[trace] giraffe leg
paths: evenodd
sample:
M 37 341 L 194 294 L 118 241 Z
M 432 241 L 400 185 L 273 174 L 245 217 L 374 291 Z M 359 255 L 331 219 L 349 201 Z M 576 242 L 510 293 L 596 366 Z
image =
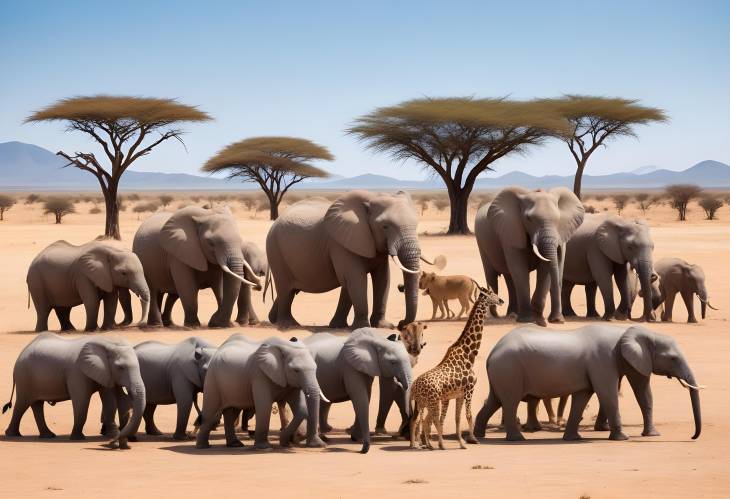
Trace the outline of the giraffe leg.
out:
M 442 420 L 440 412 L 440 406 L 441 404 L 440 401 L 435 404 L 435 416 L 434 421 L 436 425 L 438 444 L 440 450 L 445 450 L 443 439 L 443 427 Z
M 464 400 L 465 409 L 465 413 L 468 425 L 468 435 L 465 442 L 472 444 L 477 444 L 479 443 L 474 433 L 474 422 L 472 414 L 471 401 L 472 403 L 473 391 L 474 387 L 472 385 L 466 392 Z
M 457 440 L 461 449 L 467 449 L 461 433 L 460 423 L 460 419 L 462 407 L 464 402 L 464 398 L 457 398 L 455 405 L 455 420 L 456 432 Z
M 421 425 L 420 423 L 422 416 L 422 409 L 418 407 L 417 403 L 415 411 L 409 423 L 410 427 L 410 449 L 420 449 L 420 444 L 415 443 L 420 436 L 420 429 Z
M 430 432 L 432 422 L 433 423 L 439 419 L 438 408 L 438 402 L 429 402 L 427 415 L 425 422 L 425 444 L 428 449 L 433 450 L 433 445 L 431 441 L 431 437 Z
M 441 411 L 440 420 L 440 422 L 442 426 L 442 428 L 445 421 L 450 401 L 448 399 L 442 401 Z

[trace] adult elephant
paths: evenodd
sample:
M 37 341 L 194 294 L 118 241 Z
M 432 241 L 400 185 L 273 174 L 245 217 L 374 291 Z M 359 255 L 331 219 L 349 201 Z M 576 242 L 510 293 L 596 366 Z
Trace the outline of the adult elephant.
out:
M 602 413 L 596 425 L 602 425 L 604 414 L 608 421 L 611 440 L 624 440 L 628 438 L 623 432 L 618 403 L 620 379 L 626 376 L 639 403 L 644 419 L 644 435 L 657 434 L 653 422 L 650 376 L 654 374 L 677 378 L 682 385 L 689 390 L 695 425 L 694 440 L 701 434 L 701 414 L 698 390 L 694 375 L 674 339 L 639 326 L 625 328 L 606 325 L 591 325 L 572 331 L 547 331 L 529 327 L 516 328 L 501 338 L 489 354 L 486 365 L 490 389 L 489 395 L 476 419 L 475 434 L 483 438 L 488 419 L 502 407 L 507 440 L 524 440 L 519 428 L 516 411 L 520 401 L 528 401 L 534 408 L 539 399 L 572 395 L 571 408 L 564 435 L 565 440 L 579 440 L 578 426 L 587 403 L 594 392 L 598 396 Z
M 186 207 L 175 212 L 155 214 L 144 221 L 136 232 L 133 243 L 133 251 L 139 256 L 151 294 L 148 322 L 150 326 L 162 326 L 161 301 L 164 292 L 178 295 L 182 302 L 185 314 L 184 325 L 190 327 L 198 327 L 198 290 L 211 286 L 219 306 L 207 324 L 211 327 L 230 327 L 233 305 L 238 299 L 241 283 L 251 286 L 260 286 L 259 281 L 250 281 L 245 278 L 244 269 L 251 270 L 243 255 L 242 244 L 236 221 L 227 209 L 209 210 L 197 207 Z
M 131 345 L 125 341 L 108 338 L 87 338 L 67 339 L 47 332 L 38 335 L 19 355 L 13 371 L 13 385 L 16 392 L 15 406 L 10 402 L 3 408 L 3 412 L 12 407 L 13 414 L 5 435 L 13 437 L 20 436 L 19 425 L 24 414 L 31 406 L 41 438 L 51 438 L 56 436 L 48 427 L 44 417 L 44 403 L 72 400 L 74 421 L 71 440 L 84 439 L 83 428 L 86 420 L 90 397 L 99 390 L 103 402 L 102 421 L 109 432 L 117 434 L 112 442 L 127 449 L 127 438 L 136 432 L 142 418 L 146 403 L 145 389 L 140 372 L 138 360 Z M 132 414 L 121 431 L 117 433 L 114 417 L 124 395 L 122 388 L 126 389 L 130 397 Z
M 293 338 L 289 341 L 273 337 L 258 343 L 238 334 L 232 336 L 220 346 L 210 361 L 204 385 L 202 415 L 202 421 L 196 439 L 196 448 L 209 448 L 209 434 L 223 414 L 227 447 L 243 447 L 235 433 L 235 420 L 242 409 L 246 413 L 252 409 L 256 415 L 255 446 L 258 450 L 271 448 L 268 438 L 271 409 L 274 402 L 288 402 L 294 416 L 280 435 L 281 446 L 289 446 L 296 430 L 303 421 L 307 419 L 307 447 L 325 447 L 317 432 L 321 393 L 316 374 L 316 365 L 304 343 Z
M 551 310 L 548 320 L 554 323 L 563 323 L 561 307 L 561 287 L 566 244 L 584 220 L 584 207 L 572 191 L 561 187 L 546 191 L 539 189 L 531 191 L 516 186 L 502 190 L 490 204 L 479 209 L 475 221 L 475 232 L 487 283 L 496 293 L 498 288 L 498 276 L 503 275 L 507 284 L 509 296 L 508 314 L 516 311 L 518 322 L 535 322 L 542 326 L 546 325 L 543 313 L 548 290 L 551 298 Z M 537 284 L 531 302 L 529 275 L 532 270 L 537 270 Z M 490 311 L 496 316 L 496 307 Z
M 349 192 L 331 203 L 323 198 L 315 198 L 294 204 L 272 225 L 266 240 L 266 252 L 276 288 L 277 296 L 269 313 L 269 320 L 283 328 L 298 325 L 290 309 L 296 292 L 320 293 L 341 287 L 337 309 L 330 323 L 330 327 L 346 327 L 350 308 L 354 307 L 353 328 L 369 326 L 393 327 L 385 318 L 389 281 L 388 256 L 403 270 L 406 315 L 401 324 L 411 323 L 415 318 L 418 300 L 418 282 L 421 254 L 417 236 L 418 216 L 409 194 L 401 191 L 394 194 L 374 193 L 359 190 Z M 373 286 L 373 312 L 368 319 L 367 275 L 371 275 Z
M 99 303 L 104 302 L 104 315 L 101 329 L 114 328 L 118 292 L 125 292 L 129 297 L 129 289 L 141 298 L 142 306 L 142 321 L 144 321 L 150 302 L 150 293 L 139 258 L 128 249 L 107 241 L 94 241 L 77 246 L 61 240 L 53 243 L 40 252 L 31 263 L 28 270 L 26 282 L 36 310 L 37 320 L 35 328 L 37 332 L 48 330 L 48 315 L 54 310 L 64 331 L 75 330 L 70 318 L 71 307 L 83 304 L 86 311 L 86 332 L 97 330 Z M 128 299 L 125 324 L 131 321 L 131 300 Z
M 709 297 L 705 282 L 705 275 L 701 267 L 696 264 L 691 264 L 679 258 L 663 258 L 654 263 L 654 268 L 658 277 L 659 303 L 664 302 L 665 309 L 661 317 L 662 321 L 671 322 L 674 303 L 677 292 L 681 295 L 687 309 L 689 323 L 696 323 L 697 321 L 694 310 L 694 295 L 698 295 L 701 305 L 701 317 L 705 320 L 707 307 L 717 310 L 709 303 Z M 658 304 L 653 308 L 658 308 Z
M 604 320 L 618 319 L 623 320 L 629 317 L 630 291 L 629 273 L 632 269 L 637 273 L 644 302 L 642 318 L 647 321 L 655 320 L 652 308 L 653 252 L 654 245 L 648 225 L 641 221 L 624 219 L 615 215 L 601 214 L 588 214 L 581 225 L 567 244 L 565 269 L 563 276 L 563 311 L 565 316 L 575 316 L 570 301 L 570 294 L 575 284 L 586 285 L 587 292 L 595 282 L 602 293 L 604 304 Z M 612 278 L 616 281 L 621 297 L 618 310 L 615 305 Z M 594 300 L 588 295 L 588 303 Z
M 375 376 L 381 379 L 381 388 L 393 392 L 397 386 L 401 399 L 398 405 L 405 408 L 405 416 L 410 418 L 410 390 L 413 380 L 410 357 L 401 341 L 394 334 L 385 339 L 376 328 L 359 328 L 346 337 L 323 333 L 312 335 L 304 340 L 317 366 L 317 379 L 323 392 L 329 401 L 323 399 L 320 411 L 320 428 L 324 433 L 331 429 L 327 422 L 327 418 L 331 404 L 351 400 L 356 416 L 355 423 L 352 428 L 352 438 L 363 442 L 361 453 L 367 453 L 370 446 L 369 415 L 369 404 L 372 384 Z

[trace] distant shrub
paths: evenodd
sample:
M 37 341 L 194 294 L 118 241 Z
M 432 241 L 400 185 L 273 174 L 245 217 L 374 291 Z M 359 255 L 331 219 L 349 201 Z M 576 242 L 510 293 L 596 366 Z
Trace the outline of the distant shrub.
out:
M 630 196 L 627 194 L 620 193 L 618 194 L 614 194 L 612 197 L 613 202 L 619 216 L 620 216 L 627 203 L 630 199 Z
M 170 195 L 160 195 L 159 198 L 160 204 L 164 210 L 174 199 L 174 197 Z M 157 207 L 156 209 L 152 211 L 156 211 Z
M 29 205 L 31 205 L 41 201 L 42 197 L 36 194 L 30 194 L 26 196 L 24 204 Z
M 138 214 L 138 220 L 141 214 L 146 213 L 153 213 L 159 209 L 159 204 L 154 201 L 150 201 L 144 202 L 138 204 L 133 207 L 133 212 Z
M 698 203 L 705 212 L 707 220 L 716 220 L 716 213 L 723 205 L 724 207 L 724 202 L 717 196 L 709 194 L 705 194 L 699 201 Z
M 590 205 L 584 205 L 584 207 L 585 213 L 594 214 L 598 212 L 598 211 L 594 206 Z
M 665 195 L 669 201 L 670 205 L 678 212 L 678 217 L 680 221 L 686 221 L 687 206 L 691 200 L 699 196 L 703 189 L 698 186 L 691 184 L 676 184 L 665 187 Z
M 4 220 L 4 213 L 10 209 L 16 202 L 14 198 L 8 195 L 0 194 L 0 221 Z
M 139 201 L 141 198 L 139 194 L 137 193 L 130 193 L 125 196 L 126 199 L 130 201 Z
M 47 199 L 44 203 L 44 214 L 53 214 L 55 218 L 55 224 L 62 224 L 62 219 L 65 215 L 76 213 L 75 207 L 72 199 L 65 197 L 55 197 Z
M 446 209 L 450 207 L 450 200 L 448 196 L 438 196 L 433 200 L 433 204 L 435 208 L 439 211 L 445 210 Z
M 102 213 L 102 209 L 97 206 L 93 206 L 89 211 L 90 214 L 98 214 Z
M 660 204 L 661 198 L 655 195 L 651 195 L 647 193 L 638 193 L 634 196 L 637 206 L 641 209 L 643 217 L 650 208 L 650 207 L 654 205 Z

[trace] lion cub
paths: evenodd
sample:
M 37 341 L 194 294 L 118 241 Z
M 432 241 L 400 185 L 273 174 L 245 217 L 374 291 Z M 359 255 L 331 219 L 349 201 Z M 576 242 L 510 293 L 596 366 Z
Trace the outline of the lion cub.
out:
M 419 284 L 419 288 L 423 290 L 423 296 L 429 295 L 433 303 L 433 312 L 431 320 L 436 320 L 437 307 L 440 313 L 439 319 L 449 318 L 453 318 L 454 314 L 450 309 L 448 305 L 448 300 L 454 299 L 458 299 L 461 305 L 461 309 L 455 319 L 461 319 L 464 313 L 468 312 L 471 306 L 474 302 L 478 293 L 478 289 L 473 279 L 467 276 L 463 275 L 440 276 L 435 273 L 423 272 L 420 277 Z

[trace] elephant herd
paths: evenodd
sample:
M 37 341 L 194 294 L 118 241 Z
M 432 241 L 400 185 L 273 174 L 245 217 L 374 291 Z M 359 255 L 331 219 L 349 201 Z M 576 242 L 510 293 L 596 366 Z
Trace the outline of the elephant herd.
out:
M 218 347 L 194 337 L 172 346 L 149 340 L 134 347 L 124 341 L 94 336 L 68 340 L 44 331 L 22 351 L 14 369 L 15 408 L 6 436 L 18 436 L 21 416 L 31 407 L 41 436 L 54 437 L 44 420 L 44 404 L 71 399 L 75 418 L 71 438 L 82 438 L 90 396 L 98 391 L 102 402 L 102 431 L 116 446 L 127 447 L 144 419 L 147 435 L 160 434 L 153 420 L 156 405 L 177 404 L 178 415 L 174 438 L 186 440 L 189 415 L 199 392 L 204 393 L 195 445 L 206 448 L 210 433 L 222 420 L 228 446 L 241 446 L 234 429 L 242 411 L 244 424 L 256 415 L 255 447 L 267 448 L 272 403 L 291 407 L 292 420 L 282 419 L 281 445 L 289 445 L 306 419 L 306 445 L 323 447 L 330 404 L 351 400 L 356 417 L 350 432 L 367 453 L 370 438 L 368 410 L 372 381 L 379 376 L 381 397 L 377 428 L 382 429 L 392 402 L 397 402 L 401 417 L 400 435 L 407 431 L 412 411 L 409 396 L 423 325 L 416 321 L 421 263 L 435 264 L 422 255 L 417 235 L 418 214 L 409 195 L 350 191 L 333 202 L 315 197 L 293 204 L 269 229 L 264 253 L 255 244 L 243 240 L 237 222 L 227 209 L 182 208 L 174 213 L 157 213 L 143 222 L 134 237 L 132 251 L 104 239 L 77 246 L 61 241 L 51 244 L 32 261 L 26 279 L 37 314 L 36 331 L 48 330 L 48 315 L 54 310 L 63 331 L 71 331 L 70 308 L 83 304 L 86 311 L 85 331 L 96 331 L 99 305 L 104 302 L 102 329 L 114 328 L 118 302 L 124 313 L 123 325 L 132 324 L 131 292 L 142 300 L 142 325 L 172 326 L 172 308 L 178 299 L 182 303 L 185 327 L 199 327 L 198 291 L 211 287 L 218 306 L 208 321 L 208 327 L 231 327 L 234 305 L 238 325 L 257 324 L 250 294 L 272 284 L 277 292 L 267 318 L 281 329 L 298 325 L 291 306 L 298 292 L 319 293 L 341 289 L 329 326 L 355 329 L 347 338 L 320 332 L 307 338 L 252 340 L 236 333 Z M 588 316 L 596 316 L 595 291 L 601 289 L 605 320 L 630 318 L 633 301 L 638 296 L 644 300 L 642 319 L 654 321 L 654 310 L 665 304 L 662 320 L 671 320 L 674 295 L 680 293 L 694 322 L 693 294 L 699 295 L 704 319 L 709 300 L 701 268 L 678 259 L 653 260 L 653 242 L 647 224 L 604 214 L 586 214 L 580 201 L 569 189 L 533 190 L 511 188 L 502 190 L 490 204 L 479 209 L 474 223 L 476 240 L 488 286 L 497 293 L 499 275 L 505 279 L 509 300 L 507 314 L 545 327 L 544 309 L 549 292 L 551 308 L 547 320 L 556 324 L 575 314 L 569 299 L 574 285 L 585 285 Z M 508 439 L 521 439 L 516 420 L 517 403 L 528 401 L 528 427 L 536 425 L 537 400 L 573 395 L 566 438 L 577 438 L 577 425 L 589 396 L 596 392 L 602 407 L 596 427 L 609 425 L 614 439 L 622 439 L 615 395 L 619 378 L 627 376 L 644 415 L 645 433 L 652 435 L 650 373 L 674 376 L 690 389 L 699 435 L 699 406 L 694 378 L 672 339 L 634 327 L 588 326 L 571 334 L 530 327 L 517 328 L 499 340 L 486 363 L 491 393 L 477 419 L 476 432 L 482 434 L 490 415 L 501 406 Z M 402 270 L 405 317 L 397 323 L 404 337 L 387 333 L 394 325 L 385 318 L 390 282 L 389 258 Z M 530 274 L 536 270 L 536 287 L 530 297 Z M 368 275 L 372 282 L 372 305 L 368 304 Z M 614 281 L 621 297 L 617 307 L 614 302 Z M 469 296 L 473 280 L 465 288 Z

